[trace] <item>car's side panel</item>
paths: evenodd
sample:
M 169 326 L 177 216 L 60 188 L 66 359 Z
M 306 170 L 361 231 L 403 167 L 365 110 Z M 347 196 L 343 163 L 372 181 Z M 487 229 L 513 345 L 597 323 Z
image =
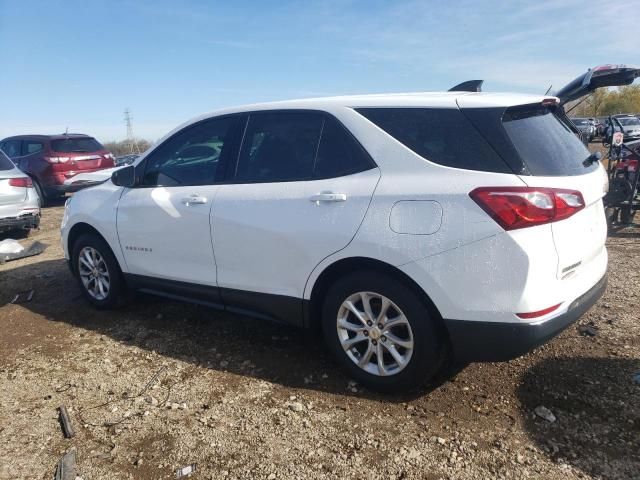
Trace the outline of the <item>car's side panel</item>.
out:
M 116 219 L 119 200 L 123 190 L 122 187 L 115 186 L 112 182 L 108 181 L 98 185 L 75 193 L 67 202 L 61 227 L 62 243 L 66 260 L 70 259 L 68 240 L 69 234 L 75 225 L 85 223 L 97 230 L 110 246 L 123 272 L 127 272 L 128 268 L 119 241 L 116 226 Z

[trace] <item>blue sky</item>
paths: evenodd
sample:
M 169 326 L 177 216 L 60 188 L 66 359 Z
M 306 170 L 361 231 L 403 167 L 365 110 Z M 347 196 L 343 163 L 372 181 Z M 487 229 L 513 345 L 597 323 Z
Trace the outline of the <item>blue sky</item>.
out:
M 485 89 L 543 93 L 550 85 L 561 86 L 591 66 L 606 63 L 638 63 L 638 43 L 618 33 L 637 31 L 640 15 L 637 0 L 585 0 L 491 1 L 335 1 L 200 1 L 0 0 L 0 89 L 3 93 L 0 120 L 0 138 L 11 134 L 74 131 L 93 134 L 103 141 L 125 138 L 123 111 L 128 106 L 132 112 L 135 135 L 154 140 L 189 118 L 220 107 L 262 101 L 339 94 L 442 90 L 468 78 L 485 78 Z

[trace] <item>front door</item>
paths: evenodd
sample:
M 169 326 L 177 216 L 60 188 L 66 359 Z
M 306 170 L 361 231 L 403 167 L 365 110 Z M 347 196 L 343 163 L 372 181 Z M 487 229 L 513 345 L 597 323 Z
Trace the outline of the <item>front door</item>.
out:
M 217 190 L 216 179 L 219 174 L 218 167 L 224 157 L 235 119 L 231 117 L 222 117 L 203 121 L 179 131 L 156 148 L 136 167 L 142 171 L 139 185 L 124 192 L 119 202 L 117 216 L 118 235 L 129 273 L 164 280 L 171 280 L 216 287 L 216 266 L 211 240 L 210 213 Z

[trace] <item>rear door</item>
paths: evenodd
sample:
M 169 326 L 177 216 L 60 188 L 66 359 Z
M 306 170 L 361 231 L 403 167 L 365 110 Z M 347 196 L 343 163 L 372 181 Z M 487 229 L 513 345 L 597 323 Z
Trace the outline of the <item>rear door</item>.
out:
M 380 175 L 379 170 L 366 152 L 345 128 L 332 116 L 319 112 L 297 111 L 272 111 L 251 114 L 247 121 L 239 158 L 228 184 L 220 186 L 213 208 L 212 233 L 218 272 L 218 282 L 224 302 L 278 317 L 284 315 L 283 306 L 290 304 L 299 315 L 305 284 L 314 267 L 327 256 L 345 247 L 354 236 L 366 212 Z M 280 297 L 280 301 L 270 301 L 259 295 L 249 295 L 250 292 L 268 294 L 272 300 Z

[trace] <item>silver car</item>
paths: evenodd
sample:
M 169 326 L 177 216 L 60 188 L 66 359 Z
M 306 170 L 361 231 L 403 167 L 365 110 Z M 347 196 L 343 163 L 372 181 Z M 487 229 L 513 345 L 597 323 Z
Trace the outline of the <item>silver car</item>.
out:
M 30 177 L 18 169 L 4 153 L 0 150 L 0 233 L 13 230 L 19 231 L 24 234 L 39 226 L 40 218 L 40 212 L 39 199 Z

